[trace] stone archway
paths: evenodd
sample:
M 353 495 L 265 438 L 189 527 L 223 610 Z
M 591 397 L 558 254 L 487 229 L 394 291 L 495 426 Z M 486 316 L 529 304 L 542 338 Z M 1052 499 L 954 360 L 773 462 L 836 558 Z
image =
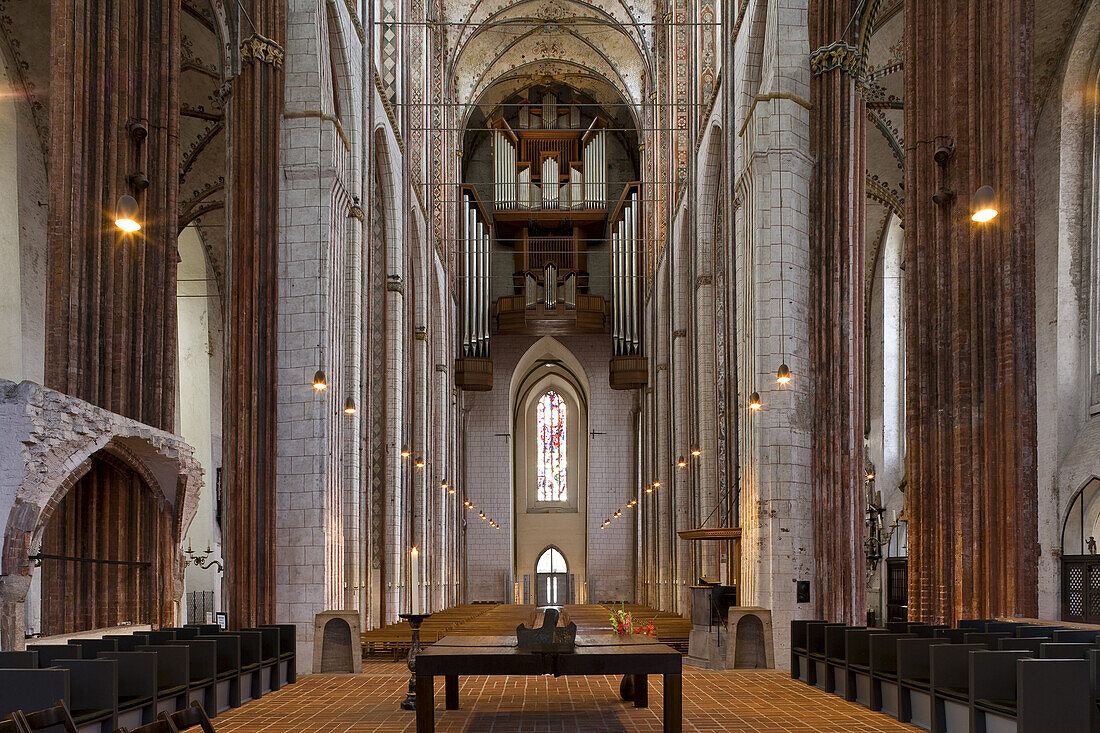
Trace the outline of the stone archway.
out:
M 70 490 L 100 462 L 108 462 L 131 473 L 167 512 L 166 544 L 170 549 L 160 571 L 170 571 L 165 592 L 167 598 L 178 601 L 183 591 L 183 562 L 178 551 L 179 541 L 195 514 L 202 482 L 202 469 L 193 456 L 193 449 L 178 437 L 31 382 L 13 383 L 0 379 L 0 420 L 6 427 L 0 434 L 0 518 L 6 515 L 0 569 L 0 649 L 22 648 L 25 634 L 24 607 L 35 569 L 30 557 L 40 551 L 50 523 Z

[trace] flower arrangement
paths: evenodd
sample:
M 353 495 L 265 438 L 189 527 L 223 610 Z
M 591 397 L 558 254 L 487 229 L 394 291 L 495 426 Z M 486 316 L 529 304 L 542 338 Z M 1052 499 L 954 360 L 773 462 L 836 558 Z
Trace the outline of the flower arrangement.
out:
M 651 636 L 655 634 L 655 627 L 652 620 L 645 622 L 641 622 L 634 619 L 629 611 L 625 611 L 625 605 L 621 605 L 619 609 L 612 609 L 610 613 L 610 621 L 612 626 L 620 636 L 631 634 L 640 634 Z

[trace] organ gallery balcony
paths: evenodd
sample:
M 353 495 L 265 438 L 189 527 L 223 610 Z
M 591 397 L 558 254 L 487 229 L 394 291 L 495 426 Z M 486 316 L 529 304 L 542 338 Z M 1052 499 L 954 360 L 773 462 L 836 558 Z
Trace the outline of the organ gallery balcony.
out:
M 608 310 L 607 300 L 600 296 L 577 294 L 572 306 L 562 300 L 549 306 L 540 301 L 530 305 L 524 295 L 499 297 L 494 305 L 497 321 L 497 332 L 502 334 L 539 335 L 599 334 L 605 332 L 605 321 Z

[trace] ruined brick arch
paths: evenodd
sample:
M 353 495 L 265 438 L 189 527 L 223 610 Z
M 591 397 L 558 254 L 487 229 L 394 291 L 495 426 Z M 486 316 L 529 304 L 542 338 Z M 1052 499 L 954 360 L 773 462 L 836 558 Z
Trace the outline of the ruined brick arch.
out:
M 124 468 L 139 477 L 159 507 L 171 507 L 173 547 L 177 544 L 196 513 L 203 471 L 193 456 L 191 447 L 177 437 L 27 381 L 17 386 L 9 382 L 0 385 L 0 409 L 16 408 L 21 419 L 16 419 L 0 450 L 14 459 L 7 466 L 22 468 L 0 476 L 0 490 L 8 489 L 14 500 L 4 532 L 0 569 L 0 648 L 10 649 L 22 646 L 24 634 L 23 604 L 31 585 L 34 569 L 28 557 L 40 549 L 47 528 L 65 497 L 99 460 Z M 172 557 L 171 595 L 177 600 L 182 593 L 183 566 L 178 557 Z

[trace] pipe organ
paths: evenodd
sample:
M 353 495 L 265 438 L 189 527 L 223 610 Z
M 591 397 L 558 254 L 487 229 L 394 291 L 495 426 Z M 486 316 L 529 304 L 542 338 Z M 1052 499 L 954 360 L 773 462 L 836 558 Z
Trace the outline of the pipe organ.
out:
M 637 355 L 640 351 L 640 331 L 638 321 L 640 306 L 640 271 L 639 254 L 642 250 L 640 201 L 638 187 L 633 184 L 624 191 L 623 198 L 611 222 L 611 253 L 612 329 L 613 353 L 617 356 Z
M 609 118 L 591 112 L 594 106 L 580 101 L 569 90 L 541 88 L 519 102 L 504 103 L 487 120 L 492 169 L 463 187 L 459 215 L 462 252 L 459 259 L 466 276 L 462 281 L 463 356 L 456 361 L 456 384 L 465 389 L 491 389 L 492 366 L 488 359 L 490 334 L 608 334 L 613 344 L 610 377 L 612 389 L 632 389 L 645 384 L 648 372 L 641 350 L 641 292 L 644 246 L 641 189 L 639 183 L 614 184 L 608 180 Z M 495 292 L 490 293 L 490 242 L 497 248 Z M 509 272 L 501 252 L 510 248 L 513 266 Z M 510 273 L 512 286 L 502 295 L 499 289 Z
M 606 121 L 597 116 L 583 129 L 580 109 L 575 105 L 561 107 L 554 93 L 547 93 L 539 106 L 522 105 L 517 118 L 515 131 L 504 117 L 491 120 L 494 176 L 494 211 L 569 210 L 573 209 L 606 210 L 608 202 Z
M 465 191 L 462 198 L 463 277 L 462 281 L 463 355 L 467 357 L 489 358 L 490 319 L 490 230 L 475 195 L 470 191 Z

